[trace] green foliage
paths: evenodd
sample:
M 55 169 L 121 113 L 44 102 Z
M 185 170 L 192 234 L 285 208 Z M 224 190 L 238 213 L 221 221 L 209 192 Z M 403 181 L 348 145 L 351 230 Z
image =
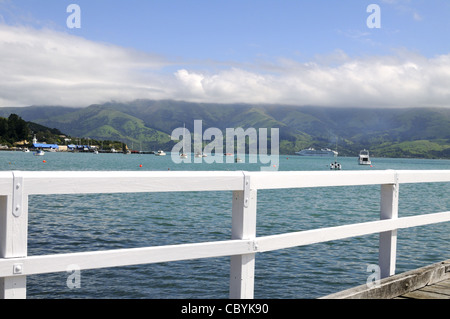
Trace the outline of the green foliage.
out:
M 398 143 L 385 143 L 378 146 L 374 148 L 374 152 L 382 154 L 386 157 L 403 157 L 426 158 L 443 158 L 447 157 L 450 152 L 450 143 L 443 141 L 415 140 L 417 141 L 409 141 Z
M 30 131 L 26 122 L 16 114 L 10 114 L 8 118 L 0 118 L 0 142 L 10 145 L 17 141 L 21 141 L 27 139 Z
M 122 148 L 122 142 L 115 140 L 98 140 L 87 138 L 71 138 L 62 133 L 59 129 L 46 127 L 46 126 L 32 122 L 27 122 L 17 115 L 13 113 L 7 118 L 0 117 L 0 143 L 5 144 L 10 147 L 14 145 L 14 143 L 27 141 L 29 147 L 34 136 L 35 136 L 38 141 L 49 144 L 55 144 L 62 145 L 66 144 L 66 138 L 69 138 L 70 142 L 82 145 L 95 145 L 104 146 L 104 149 L 109 149 L 113 148 L 118 149 Z
M 338 149 L 340 156 L 357 156 L 361 149 L 369 149 L 372 156 L 378 156 L 450 158 L 450 109 L 425 108 L 421 109 L 406 108 L 400 109 L 331 108 L 306 106 L 230 104 L 194 103 L 166 100 L 138 100 L 128 103 L 119 103 L 113 102 L 76 109 L 44 107 L 17 108 L 12 111 L 27 117 L 26 119 L 49 127 L 55 127 L 73 136 L 82 136 L 100 140 L 115 140 L 127 143 L 130 148 L 145 150 L 167 149 L 172 147 L 176 141 L 171 141 L 170 135 L 175 128 L 186 126 L 189 131 L 194 132 L 194 120 L 202 120 L 203 130 L 212 127 L 221 129 L 225 138 L 225 128 L 268 128 L 280 128 L 280 154 L 292 154 L 301 149 L 309 147 Z

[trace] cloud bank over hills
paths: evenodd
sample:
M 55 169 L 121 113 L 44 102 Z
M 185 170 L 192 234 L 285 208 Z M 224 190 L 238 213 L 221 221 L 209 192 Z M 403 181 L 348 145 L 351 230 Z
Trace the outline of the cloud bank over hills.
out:
M 57 105 L 81 107 L 113 100 L 126 102 L 137 99 L 171 99 L 195 102 L 222 103 L 253 103 L 384 108 L 395 107 L 450 107 L 450 54 L 426 57 L 407 50 L 393 52 L 391 56 L 376 56 L 350 57 L 340 50 L 308 62 L 282 58 L 275 60 L 262 60 L 244 63 L 229 61 L 196 61 L 170 58 L 106 43 L 95 42 L 61 31 L 20 26 L 10 26 L 0 23 L 0 106 Z

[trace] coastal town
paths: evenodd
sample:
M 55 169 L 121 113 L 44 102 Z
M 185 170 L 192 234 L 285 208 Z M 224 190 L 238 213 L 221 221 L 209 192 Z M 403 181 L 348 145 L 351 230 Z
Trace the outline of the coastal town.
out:
M 109 143 L 105 148 L 103 145 L 89 144 L 90 139 L 87 139 L 88 144 L 78 143 L 86 139 L 72 139 L 63 135 L 59 136 L 64 140 L 65 144 L 61 144 L 42 142 L 38 141 L 35 134 L 31 142 L 24 140 L 15 143 L 11 147 L 6 145 L 0 144 L 0 151 L 16 151 L 31 152 L 29 151 L 38 152 L 74 152 L 97 153 L 141 153 L 143 152 L 129 150 L 127 144 L 117 142 L 114 144 L 121 144 L 120 148 L 113 147 Z
M 137 152 L 129 149 L 126 143 L 118 141 L 100 140 L 88 138 L 71 137 L 56 129 L 52 129 L 32 122 L 28 122 L 24 120 L 19 116 L 15 114 L 10 114 L 8 118 L 0 118 L 0 151 L 13 151 L 34 152 L 38 154 L 45 152 L 75 152 L 98 153 L 133 153 Z

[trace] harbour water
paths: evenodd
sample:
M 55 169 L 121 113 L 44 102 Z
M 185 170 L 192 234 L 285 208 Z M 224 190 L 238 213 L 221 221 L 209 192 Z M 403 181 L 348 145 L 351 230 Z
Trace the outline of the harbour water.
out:
M 31 196 L 29 202 L 28 256 L 38 255 L 224 240 L 231 239 L 231 192 L 182 192 L 172 193 Z M 81 271 L 80 288 L 69 288 L 67 284 L 69 272 L 28 276 L 27 281 L 27 297 L 31 299 L 93 298 L 208 299 L 228 299 L 229 281 L 229 257 Z M 284 299 L 315 298 L 366 283 L 368 277 L 367 266 L 378 263 L 378 235 L 372 235 L 258 254 L 256 258 L 255 279 L 255 299 Z M 380 186 L 359 186 L 258 191 L 257 236 L 267 235 L 370 221 L 379 219 Z M 0 152 L 0 170 L 86 170 L 123 170 L 127 171 L 150 170 L 236 170 L 259 171 L 261 163 L 207 163 L 174 164 L 170 156 L 74 153 L 47 153 L 43 156 L 35 156 L 31 153 L 13 152 Z M 398 231 L 397 274 L 450 258 L 450 224 L 445 223 Z M 450 183 L 400 185 L 399 217 L 450 210 Z M 359 166 L 356 157 L 338 158 L 344 170 L 364 170 L 406 169 L 411 170 L 450 169 L 450 160 L 398 159 L 372 158 L 373 166 Z M 327 170 L 333 158 L 319 158 L 292 156 L 280 156 L 279 171 Z

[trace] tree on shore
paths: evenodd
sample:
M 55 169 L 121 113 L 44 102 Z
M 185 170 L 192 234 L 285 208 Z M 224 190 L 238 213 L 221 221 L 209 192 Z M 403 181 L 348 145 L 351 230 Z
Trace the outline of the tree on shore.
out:
M 14 142 L 26 140 L 29 136 L 30 132 L 27 122 L 15 114 L 11 114 L 8 118 L 0 118 L 0 142 L 2 143 L 13 144 Z

